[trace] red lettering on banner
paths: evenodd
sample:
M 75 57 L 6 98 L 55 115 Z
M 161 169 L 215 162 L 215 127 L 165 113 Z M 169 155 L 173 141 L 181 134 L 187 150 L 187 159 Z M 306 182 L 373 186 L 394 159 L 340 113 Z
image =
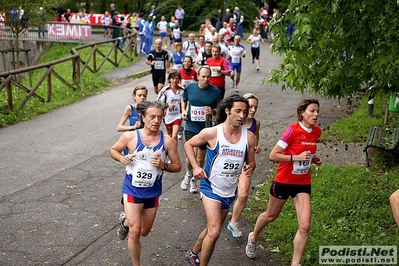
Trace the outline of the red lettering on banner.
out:
M 48 32 L 48 36 L 51 37 L 71 38 L 74 39 L 91 39 L 92 37 L 92 28 L 90 25 L 72 24 L 66 23 L 54 24 L 50 23 L 46 23 L 46 28 Z
M 82 21 L 79 15 L 79 13 L 71 13 L 70 15 L 70 19 L 71 23 L 75 23 L 90 24 L 102 25 L 102 22 L 103 14 L 86 14 L 86 16 L 85 21 Z M 122 17 L 123 15 L 125 18 L 125 20 L 128 20 L 130 16 L 130 14 L 117 14 L 118 18 Z M 62 16 L 62 22 L 66 22 L 64 18 L 64 16 Z

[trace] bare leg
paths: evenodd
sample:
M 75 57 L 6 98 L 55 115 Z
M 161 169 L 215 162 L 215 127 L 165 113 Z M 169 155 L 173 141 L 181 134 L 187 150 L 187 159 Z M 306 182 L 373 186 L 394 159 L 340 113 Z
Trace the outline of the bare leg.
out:
M 268 206 L 265 212 L 261 213 L 258 217 L 255 226 L 251 240 L 255 243 L 258 241 L 258 238 L 261 232 L 266 226 L 269 223 L 274 221 L 278 216 L 287 200 L 284 200 L 278 199 L 270 195 L 269 198 Z
M 392 211 L 396 224 L 398 227 L 399 229 L 399 189 L 392 193 L 392 194 L 389 199 L 390 200 L 390 204 L 392 209 Z
M 291 264 L 292 266 L 296 266 L 299 264 L 308 239 L 311 221 L 311 199 L 309 194 L 305 193 L 299 193 L 293 198 L 293 202 L 296 210 L 298 222 L 298 230 L 295 236 L 294 241 L 294 249 L 293 256 Z
M 202 200 L 204 207 L 207 219 L 207 227 L 200 235 L 193 249 L 194 253 L 198 253 L 198 247 L 201 243 L 201 266 L 208 265 L 214 250 L 216 242 L 220 235 L 221 230 L 221 226 L 223 222 L 226 218 L 229 210 L 221 211 L 221 203 L 217 202 L 206 197 L 203 197 Z
M 245 207 L 248 197 L 249 188 L 250 186 L 251 178 L 241 173 L 240 178 L 239 176 L 238 191 L 238 195 L 233 207 L 233 211 L 231 219 L 231 223 L 233 223 L 237 222 Z
M 237 87 L 240 81 L 240 77 L 241 75 L 239 74 L 242 74 L 237 72 L 236 79 L 236 85 Z
M 148 235 L 152 227 L 156 214 L 157 208 L 143 209 L 143 204 L 135 204 L 124 201 L 124 208 L 126 216 L 125 224 L 124 225 L 129 227 L 128 248 L 132 262 L 133 266 L 139 266 L 140 264 L 141 245 L 140 241 L 140 237 Z

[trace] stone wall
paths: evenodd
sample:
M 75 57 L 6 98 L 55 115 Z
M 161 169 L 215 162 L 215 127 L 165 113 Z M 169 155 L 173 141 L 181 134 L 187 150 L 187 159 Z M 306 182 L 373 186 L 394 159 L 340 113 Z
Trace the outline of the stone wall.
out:
M 29 65 L 32 66 L 36 64 L 42 52 L 48 48 L 49 44 L 44 42 L 38 41 L 19 41 L 19 48 L 22 49 L 31 50 L 26 54 L 25 52 L 20 52 L 20 59 L 19 57 L 20 65 L 20 69 L 28 66 L 27 55 L 29 59 Z M 17 57 L 15 52 L 14 55 L 14 60 L 12 53 L 8 52 L 9 53 L 0 53 L 0 72 L 14 70 L 17 65 L 14 61 Z M 15 47 L 15 41 L 11 40 L 2 40 L 0 43 L 0 51 L 7 50 Z

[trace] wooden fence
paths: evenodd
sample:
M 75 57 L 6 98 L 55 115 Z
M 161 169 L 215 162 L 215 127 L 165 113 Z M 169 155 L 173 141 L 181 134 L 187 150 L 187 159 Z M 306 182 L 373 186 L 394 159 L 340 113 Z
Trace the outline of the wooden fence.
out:
M 124 57 L 133 60 L 137 53 L 137 34 L 129 29 L 124 29 L 125 36 L 114 39 L 106 40 L 101 40 L 83 45 L 76 47 L 71 50 L 72 55 L 61 59 L 46 63 L 0 73 L 0 92 L 5 88 L 7 95 L 7 106 L 10 111 L 14 110 L 14 105 L 18 104 L 17 110 L 23 107 L 30 98 L 34 97 L 43 102 L 50 102 L 52 97 L 52 81 L 54 78 L 59 80 L 68 88 L 75 90 L 82 90 L 82 77 L 87 70 L 93 73 L 97 72 L 103 67 L 106 62 L 109 62 L 117 68 Z M 72 83 L 66 80 L 62 73 L 57 73 L 54 66 L 69 61 L 71 62 L 72 72 Z M 29 87 L 25 85 L 19 77 L 23 74 L 31 76 L 31 72 L 46 69 L 45 73 L 41 77 L 36 84 L 33 84 L 30 78 Z M 12 85 L 26 93 L 26 97 L 19 103 L 14 102 L 12 91 Z M 42 85 L 45 80 L 47 81 L 47 96 L 45 99 L 36 93 L 37 89 Z M 84 49 L 93 49 L 86 61 L 81 58 L 78 52 Z M 102 45 L 109 45 L 110 49 L 108 53 L 104 53 L 97 48 Z M 97 59 L 98 56 L 102 59 L 99 63 Z

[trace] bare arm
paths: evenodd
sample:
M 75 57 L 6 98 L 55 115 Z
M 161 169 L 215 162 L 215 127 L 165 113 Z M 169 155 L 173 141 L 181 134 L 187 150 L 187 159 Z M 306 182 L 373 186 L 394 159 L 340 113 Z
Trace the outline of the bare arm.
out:
M 256 136 L 255 147 L 255 153 L 258 154 L 262 151 L 261 150 L 259 146 L 258 147 L 259 143 L 259 135 L 260 125 L 260 121 L 258 120 L 256 120 L 256 124 L 257 128 L 255 132 L 254 131 L 255 138 Z
M 120 162 L 125 165 L 129 164 L 133 159 L 134 156 L 130 155 L 126 155 L 126 156 L 122 155 L 122 152 L 127 148 L 129 148 L 128 145 L 129 142 L 134 142 L 136 134 L 135 132 L 126 132 L 121 135 L 119 139 L 110 149 L 110 156 L 115 160 Z
M 134 130 L 140 127 L 141 126 L 140 122 L 136 122 L 136 124 L 132 126 L 125 126 L 126 121 L 128 120 L 132 110 L 131 106 L 130 105 L 126 107 L 120 120 L 118 124 L 117 129 L 118 132 L 122 132 Z
M 182 116 L 183 120 L 187 121 L 188 117 L 187 115 L 188 109 L 187 111 L 188 105 L 188 101 L 184 101 L 182 98 L 181 100 Z
M 289 154 L 285 154 L 283 153 L 285 149 L 284 149 L 280 146 L 277 144 L 276 144 L 271 152 L 269 156 L 269 160 L 275 162 L 290 162 L 291 160 L 291 155 Z M 292 156 L 292 161 L 305 161 L 309 160 L 311 154 L 310 151 L 303 151 L 301 154 L 295 155 Z
M 179 156 L 176 143 L 170 136 L 166 135 L 165 134 L 166 150 L 169 158 L 171 162 L 165 167 L 165 163 L 163 163 L 164 165 L 162 169 L 165 171 L 173 173 L 180 172 L 182 167 Z
M 186 155 L 186 156 L 193 168 L 193 175 L 196 179 L 200 179 L 207 178 L 206 174 L 202 167 L 199 164 L 196 159 L 194 148 L 198 147 L 202 145 L 207 144 L 212 147 L 215 143 L 216 141 L 217 129 L 216 127 L 212 127 L 210 128 L 206 128 L 204 129 L 198 134 L 193 137 L 188 141 L 184 144 L 184 148 Z

